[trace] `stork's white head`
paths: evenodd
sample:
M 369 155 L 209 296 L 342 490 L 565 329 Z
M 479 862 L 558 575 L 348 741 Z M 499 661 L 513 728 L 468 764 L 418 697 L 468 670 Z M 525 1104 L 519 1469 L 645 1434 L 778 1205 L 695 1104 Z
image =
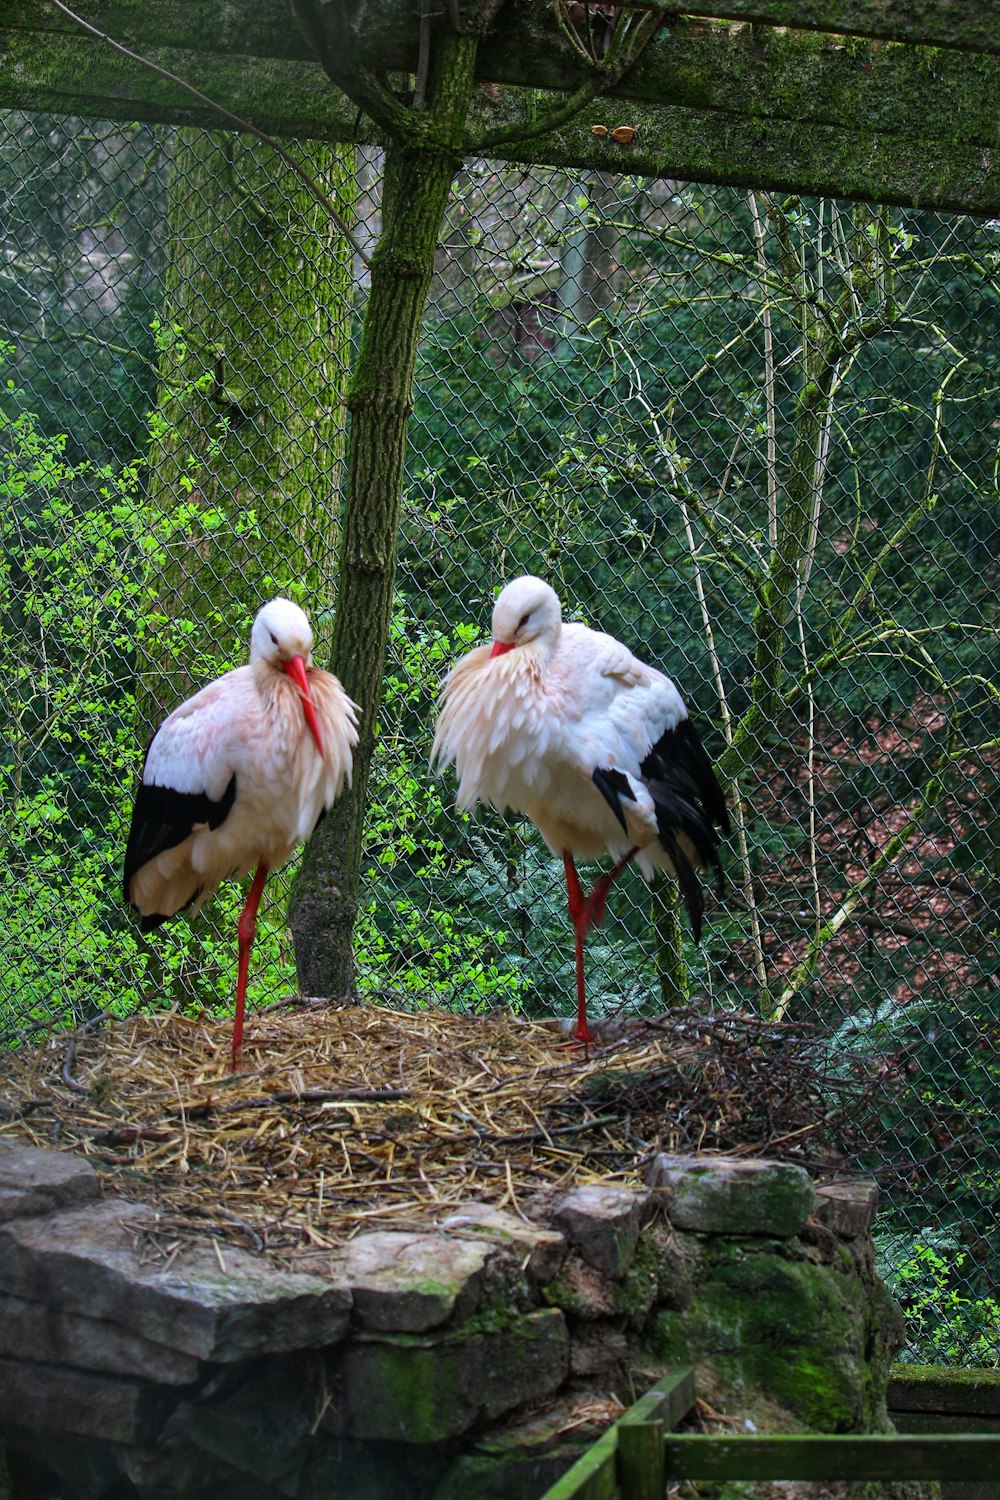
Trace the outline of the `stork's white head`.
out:
M 492 655 L 497 656 L 518 647 L 535 643 L 547 657 L 554 650 L 561 628 L 561 606 L 557 594 L 543 579 L 526 574 L 506 585 L 496 600 L 492 618 L 494 643 Z
M 256 615 L 251 636 L 251 663 L 262 662 L 276 671 L 287 674 L 298 690 L 303 716 L 321 757 L 325 759 L 321 733 L 309 685 L 308 670 L 311 666 L 312 633 L 307 617 L 301 608 L 291 601 L 278 597 L 266 604 Z
M 262 660 L 283 671 L 287 663 L 296 657 L 302 658 L 305 666 L 311 665 L 312 631 L 304 611 L 292 601 L 278 596 L 262 607 L 255 618 L 251 638 L 250 661 Z

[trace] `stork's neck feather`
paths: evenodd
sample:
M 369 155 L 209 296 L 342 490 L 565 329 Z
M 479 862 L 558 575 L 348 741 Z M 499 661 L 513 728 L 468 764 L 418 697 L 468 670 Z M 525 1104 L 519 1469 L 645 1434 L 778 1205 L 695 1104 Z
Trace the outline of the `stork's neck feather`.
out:
M 250 667 L 257 692 L 266 705 L 270 706 L 274 699 L 275 693 L 280 690 L 282 684 L 291 685 L 281 669 L 262 657 L 258 657 L 250 662 Z
M 546 669 L 554 653 L 554 644 L 547 639 L 539 638 L 521 645 L 488 663 L 488 677 L 496 690 L 503 691 L 518 684 L 534 688 L 541 684 Z
M 483 781 L 492 766 L 502 766 L 509 753 L 506 748 L 512 737 L 537 741 L 543 722 L 546 703 L 545 668 L 538 642 L 534 640 L 493 659 L 488 646 L 476 648 L 457 663 L 443 685 L 442 711 L 439 715 L 431 759 L 441 765 L 455 764 L 460 781 L 458 806 L 469 809 L 483 793 Z
M 250 664 L 255 687 L 262 702 L 265 714 L 272 718 L 286 716 L 302 722 L 302 699 L 298 687 L 281 668 L 265 660 L 257 659 Z
M 513 666 L 519 659 L 524 665 L 524 670 L 535 673 L 539 680 L 558 650 L 562 628 L 561 619 L 548 623 L 535 637 L 517 645 L 513 650 L 501 656 L 500 661 Z

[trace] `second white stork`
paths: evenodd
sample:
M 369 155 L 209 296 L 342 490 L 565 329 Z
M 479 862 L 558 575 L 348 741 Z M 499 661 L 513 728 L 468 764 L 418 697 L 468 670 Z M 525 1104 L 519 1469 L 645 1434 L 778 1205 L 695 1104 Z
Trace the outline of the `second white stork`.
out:
M 526 815 L 536 824 L 550 850 L 563 859 L 576 946 L 577 1039 L 589 1042 L 583 964 L 584 938 L 589 927 L 602 922 L 610 884 L 632 860 L 649 880 L 657 868 L 676 874 L 696 942 L 700 939 L 704 902 L 697 869 L 710 863 L 721 873 L 719 841 L 730 830 L 725 799 L 709 759 L 675 684 L 613 637 L 580 624 L 563 624 L 559 597 L 542 579 L 525 575 L 508 584 L 497 598 L 492 617 L 493 642 L 466 653 L 445 678 L 431 761 L 457 768 L 459 809 L 470 811 L 480 802 Z M 618 860 L 585 897 L 575 866 L 575 857 L 592 860 L 608 852 Z
M 350 781 L 357 709 L 334 675 L 312 665 L 312 633 L 305 613 L 289 599 L 274 598 L 258 612 L 252 629 L 249 665 L 226 672 L 168 715 L 149 744 L 134 807 L 124 864 L 124 898 L 142 914 L 141 929 L 148 932 L 180 911 L 197 912 L 223 880 L 255 873 L 238 926 L 238 969 L 231 1070 L 239 1065 L 249 962 L 259 904 L 268 872 L 284 864 Z

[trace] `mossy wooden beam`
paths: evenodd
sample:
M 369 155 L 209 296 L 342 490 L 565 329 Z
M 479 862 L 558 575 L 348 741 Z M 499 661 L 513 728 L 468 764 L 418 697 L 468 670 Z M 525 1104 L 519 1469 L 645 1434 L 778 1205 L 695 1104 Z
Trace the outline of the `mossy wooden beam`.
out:
M 867 38 L 1000 55 L 1000 17 L 996 0 L 690 0 L 681 7 L 673 0 L 627 0 L 627 6 L 661 12 L 673 25 L 681 8 L 686 16 Z M 78 0 L 88 21 L 132 42 L 301 59 L 309 56 L 300 34 L 288 21 L 288 0 L 120 0 Z M 366 56 L 391 49 L 396 61 L 383 58 L 383 66 L 397 66 L 401 50 L 416 48 L 418 7 L 407 0 L 370 0 L 365 16 Z M 43 0 L 4 0 L 5 26 L 55 32 L 72 30 L 72 23 Z M 499 42 L 550 9 L 536 0 L 524 0 L 502 19 Z
M 669 1480 L 859 1480 L 948 1479 L 959 1475 L 965 1480 L 994 1478 L 1000 1470 L 1000 1435 L 875 1435 L 853 1436 L 786 1435 L 762 1437 L 741 1436 L 668 1435 L 665 1444 L 666 1468 Z
M 591 168 L 607 172 L 885 203 L 992 216 L 1000 214 L 1000 154 L 973 144 L 893 135 L 860 129 L 855 131 L 668 106 L 632 107 L 622 119 L 608 100 L 597 100 L 560 131 L 503 145 L 495 154 L 508 162 Z M 592 137 L 593 125 L 614 126 L 622 122 L 636 127 L 635 141 L 623 148 L 608 136 Z
M 688 16 L 717 18 L 786 27 L 992 53 L 1000 52 L 1000 33 L 996 0 L 684 0 L 683 11 Z M 677 0 L 624 0 L 623 8 L 639 7 L 671 15 Z
M 675 96 L 669 105 L 599 98 L 559 130 L 498 145 L 491 154 L 510 161 L 861 199 L 990 215 L 1000 214 L 1000 164 L 987 134 L 1000 111 L 1000 66 L 987 59 L 959 59 L 944 88 L 941 79 L 914 71 L 912 58 L 891 59 L 908 49 L 882 47 L 870 61 L 811 38 L 763 37 L 758 56 L 748 35 L 729 37 L 715 29 L 704 35 L 687 35 L 674 53 L 673 72 L 664 75 Z M 0 106 L 117 118 L 216 126 L 218 118 L 177 87 L 91 38 L 0 32 Z M 324 75 L 318 64 L 150 47 L 149 58 L 186 79 L 219 102 L 276 136 L 339 141 L 375 141 L 376 128 Z M 474 98 L 468 133 L 479 138 L 528 131 L 554 98 L 538 90 L 480 88 Z M 592 130 L 595 126 L 633 125 L 636 139 L 626 148 Z M 845 116 L 856 122 L 852 129 L 836 123 Z
M 115 119 L 227 128 L 217 111 L 195 101 L 186 91 L 142 65 L 110 50 L 104 43 L 88 37 L 0 31 L 0 107 Z M 357 106 L 330 84 L 318 64 L 236 55 L 226 58 L 216 53 L 150 45 L 143 48 L 143 57 L 195 86 L 210 98 L 274 136 L 348 143 L 377 139 L 372 123 L 358 114 Z
M 682 1366 L 667 1373 L 585 1452 L 545 1493 L 541 1500 L 611 1500 L 616 1493 L 627 1493 L 620 1485 L 621 1476 L 619 1458 L 620 1441 L 625 1434 L 625 1448 L 631 1447 L 631 1457 L 638 1459 L 648 1435 L 654 1435 L 661 1447 L 663 1431 L 672 1429 L 690 1410 L 695 1400 L 694 1367 Z M 648 1476 L 642 1476 L 638 1481 L 644 1485 Z M 655 1493 L 647 1484 L 646 1493 Z M 630 1461 L 626 1459 L 626 1470 L 630 1470 Z M 629 1479 L 634 1481 L 635 1475 L 629 1471 Z
M 601 92 L 631 102 L 680 105 L 851 127 L 862 122 L 867 128 L 980 140 L 984 145 L 993 145 L 1000 92 L 1000 61 L 993 57 L 813 33 L 791 32 L 767 27 L 732 26 L 679 18 L 658 33 L 618 86 Z M 476 71 L 479 81 L 556 90 L 574 88 L 580 69 L 564 38 L 552 28 L 549 7 L 538 7 L 514 26 L 484 41 Z
M 1000 1418 L 1000 1370 L 935 1366 L 895 1365 L 891 1371 L 886 1403 L 892 1411 L 921 1412 Z
M 662 30 L 622 80 L 600 91 L 608 97 L 834 125 L 974 141 L 992 147 L 1000 101 L 1000 62 L 990 57 L 784 31 L 771 28 L 708 24 L 681 18 Z M 282 80 L 293 85 L 298 96 L 317 73 L 310 66 L 297 86 L 294 63 L 313 63 L 300 42 L 296 48 L 253 27 L 223 50 L 214 32 L 144 21 L 125 31 L 125 16 L 105 17 L 100 6 L 101 25 L 168 68 L 167 54 L 219 89 L 262 87 L 261 111 L 274 106 Z M 549 6 L 514 7 L 515 21 L 481 42 L 476 68 L 476 81 L 545 90 L 573 90 L 581 80 L 580 62 L 553 24 Z M 92 79 L 91 91 L 118 95 L 117 74 L 93 56 L 96 43 L 82 33 L 17 27 L 6 17 L 0 75 L 26 98 L 32 86 L 70 93 L 80 88 L 80 72 Z M 416 67 L 416 40 L 379 32 L 378 20 L 394 13 L 381 9 L 359 40 L 359 59 L 366 67 L 408 70 Z M 310 110 L 299 104 L 306 119 L 321 110 L 322 90 Z M 126 60 L 108 54 L 108 62 L 118 66 Z

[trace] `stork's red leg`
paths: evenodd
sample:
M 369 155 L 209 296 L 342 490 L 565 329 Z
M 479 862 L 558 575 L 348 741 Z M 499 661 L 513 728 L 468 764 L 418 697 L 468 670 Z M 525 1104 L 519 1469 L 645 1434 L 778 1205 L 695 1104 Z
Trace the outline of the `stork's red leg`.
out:
M 585 934 L 590 922 L 588 909 L 589 903 L 584 897 L 572 856 L 568 851 L 563 851 L 563 858 L 566 877 L 569 912 L 574 927 L 576 955 L 576 978 L 578 1013 L 576 1038 L 578 1042 L 587 1043 L 594 1039 L 587 1023 L 583 955 Z
M 614 866 L 614 867 L 596 882 L 585 903 L 588 917 L 588 925 L 600 925 L 604 920 L 607 895 L 611 885 L 621 872 L 632 860 L 639 851 L 637 846 L 633 846 L 627 852 Z
M 572 855 L 567 851 L 562 851 L 566 878 L 569 912 L 574 928 L 576 948 L 576 974 L 578 1007 L 577 1040 L 584 1044 L 594 1039 L 587 1023 L 583 955 L 585 934 L 591 925 L 600 925 L 604 920 L 607 895 L 612 883 L 638 852 L 638 846 L 632 846 L 611 870 L 597 881 L 589 895 L 584 897 Z
M 238 967 L 237 988 L 230 1072 L 238 1071 L 242 1043 L 245 1000 L 246 994 L 250 952 L 254 938 L 257 913 L 269 867 L 262 861 L 258 866 L 245 904 L 238 923 Z

